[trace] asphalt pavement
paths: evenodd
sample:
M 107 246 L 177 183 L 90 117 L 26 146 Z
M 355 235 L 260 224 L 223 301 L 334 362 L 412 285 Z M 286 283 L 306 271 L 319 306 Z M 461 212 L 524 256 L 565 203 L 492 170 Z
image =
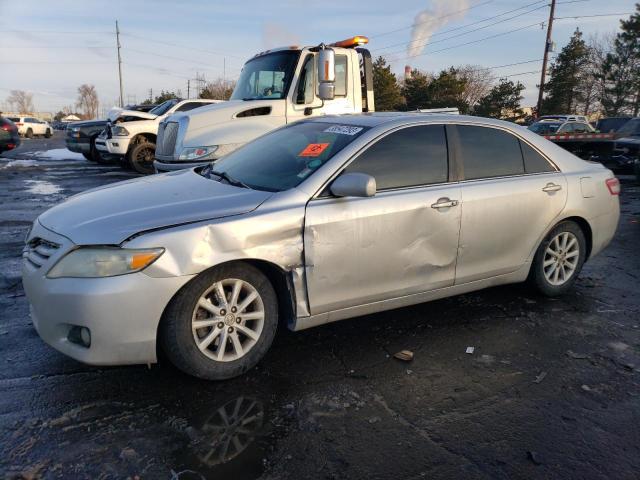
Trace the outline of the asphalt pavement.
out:
M 573 292 L 559 299 L 542 298 L 524 285 L 503 287 L 349 320 L 295 333 L 281 330 L 269 354 L 253 371 L 226 382 L 205 382 L 188 377 L 164 362 L 150 367 L 94 368 L 69 359 L 42 342 L 31 325 L 28 306 L 20 281 L 21 249 L 30 223 L 43 211 L 67 197 L 87 189 L 137 176 L 116 166 L 92 164 L 77 155 L 65 152 L 60 131 L 52 139 L 26 140 L 18 150 L 0 156 L 0 464 L 0 478 L 45 478 L 316 479 L 529 478 L 638 479 L 640 464 L 640 187 L 624 178 L 620 227 L 610 247 L 586 264 Z M 407 349 L 415 355 L 410 363 L 395 359 L 392 354 Z

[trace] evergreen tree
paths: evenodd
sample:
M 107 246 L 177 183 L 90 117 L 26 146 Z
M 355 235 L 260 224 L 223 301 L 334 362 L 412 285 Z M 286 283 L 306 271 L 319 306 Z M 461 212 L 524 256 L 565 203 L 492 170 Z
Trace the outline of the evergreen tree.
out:
M 584 90 L 585 82 L 593 81 L 587 76 L 590 56 L 588 48 L 579 29 L 576 29 L 568 44 L 562 50 L 552 64 L 550 70 L 550 80 L 543 86 L 546 93 L 542 107 L 543 112 L 537 112 L 541 114 L 564 114 L 575 113 L 585 100 Z
M 382 56 L 379 56 L 373 64 L 373 87 L 375 99 L 375 109 L 378 111 L 392 111 L 398 109 L 402 103 L 402 95 L 395 74 L 391 72 L 391 68 Z
M 519 102 L 523 99 L 522 92 L 525 88 L 523 84 L 519 82 L 515 83 L 509 80 L 501 79 L 498 85 L 494 86 L 487 95 L 481 98 L 474 110 L 474 114 L 480 116 L 497 118 L 501 118 L 513 121 L 522 117 L 523 113 Z
M 604 83 L 604 88 L 601 101 L 605 114 L 609 116 L 616 116 L 621 114 L 630 113 L 636 117 L 640 112 L 640 2 L 636 6 L 636 12 L 627 20 L 621 20 L 621 31 L 617 36 L 614 43 L 614 50 L 607 55 L 602 67 L 601 77 Z
M 432 79 L 427 88 L 427 101 L 424 108 L 436 108 L 457 107 L 461 113 L 467 113 L 470 109 L 469 105 L 465 100 L 465 94 L 467 85 L 467 81 L 456 68 L 452 67 L 448 70 L 444 70 Z
M 422 108 L 428 108 L 427 106 L 429 102 L 428 97 L 428 89 L 430 82 L 430 78 L 425 74 L 416 69 L 414 69 L 409 77 L 405 79 L 401 92 L 405 99 L 407 110 L 414 110 Z

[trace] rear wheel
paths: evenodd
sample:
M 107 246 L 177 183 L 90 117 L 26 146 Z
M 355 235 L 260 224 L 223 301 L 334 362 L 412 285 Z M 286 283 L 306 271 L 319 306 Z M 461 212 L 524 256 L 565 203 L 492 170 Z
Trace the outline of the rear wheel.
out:
M 52 133 L 50 129 L 47 129 L 45 133 L 45 138 L 50 138 L 52 135 Z
M 539 247 L 534 258 L 530 277 L 532 282 L 541 293 L 548 296 L 557 296 L 566 293 L 574 284 L 586 258 L 586 241 L 583 231 L 575 222 L 565 221 L 557 225 L 546 237 Z
M 265 275 L 250 265 L 240 263 L 215 268 L 203 273 L 194 279 L 175 296 L 165 311 L 160 331 L 160 341 L 163 349 L 173 364 L 186 373 L 203 379 L 220 380 L 235 377 L 255 366 L 268 350 L 274 339 L 278 322 L 277 298 L 273 287 Z
M 154 173 L 153 163 L 155 152 L 155 144 L 147 141 L 142 142 L 137 144 L 130 148 L 127 154 L 127 159 L 134 170 L 139 173 L 144 174 L 150 174 Z

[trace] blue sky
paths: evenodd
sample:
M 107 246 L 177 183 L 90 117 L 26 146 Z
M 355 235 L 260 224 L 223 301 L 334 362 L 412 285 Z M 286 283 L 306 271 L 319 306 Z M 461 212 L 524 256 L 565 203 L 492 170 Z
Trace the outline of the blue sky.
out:
M 423 55 L 406 59 L 406 44 L 411 38 L 411 28 L 415 15 L 431 5 L 431 0 L 370 1 L 330 0 L 307 2 L 290 0 L 199 1 L 132 0 L 72 1 L 0 0 L 0 28 L 3 40 L 0 44 L 0 108 L 12 88 L 33 91 L 35 107 L 41 111 L 55 111 L 75 101 L 77 87 L 83 83 L 95 84 L 104 108 L 110 108 L 117 99 L 118 87 L 114 30 L 116 18 L 120 22 L 125 99 L 142 101 L 150 91 L 181 89 L 186 96 L 187 79 L 202 73 L 209 80 L 226 75 L 229 80 L 237 76 L 244 60 L 259 51 L 278 45 L 327 43 L 358 34 L 371 37 L 370 49 L 374 56 L 396 52 L 390 59 L 395 72 L 401 74 L 405 64 L 427 71 L 436 71 L 452 65 L 470 64 L 489 67 L 541 59 L 545 33 L 539 24 L 547 20 L 548 10 L 542 0 L 451 0 L 451 9 L 466 2 L 472 8 L 435 32 Z M 629 12 L 634 10 L 634 0 L 559 0 L 555 17 L 564 17 Z M 553 38 L 560 50 L 577 26 L 588 36 L 595 34 L 606 34 L 618 31 L 619 17 L 613 16 L 559 20 L 555 21 Z M 524 105 L 534 104 L 539 73 L 513 76 L 526 85 Z M 541 61 L 492 70 L 496 76 L 540 71 Z M 496 19 L 464 28 L 468 24 L 531 4 L 531 6 Z M 482 40 L 521 27 L 527 27 L 517 32 Z M 465 31 L 480 27 L 487 27 L 462 36 Z

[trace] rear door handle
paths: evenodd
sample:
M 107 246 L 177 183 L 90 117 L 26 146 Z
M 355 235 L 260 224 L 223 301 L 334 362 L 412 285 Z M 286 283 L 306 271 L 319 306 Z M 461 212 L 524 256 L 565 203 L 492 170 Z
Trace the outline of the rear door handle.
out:
M 437 209 L 454 207 L 458 205 L 458 201 L 456 200 L 452 200 L 447 197 L 445 197 L 438 199 L 437 202 L 431 205 L 431 208 Z
M 553 192 L 558 191 L 562 189 L 561 185 L 558 185 L 553 183 L 548 183 L 544 188 L 543 186 L 542 191 L 545 192 Z

